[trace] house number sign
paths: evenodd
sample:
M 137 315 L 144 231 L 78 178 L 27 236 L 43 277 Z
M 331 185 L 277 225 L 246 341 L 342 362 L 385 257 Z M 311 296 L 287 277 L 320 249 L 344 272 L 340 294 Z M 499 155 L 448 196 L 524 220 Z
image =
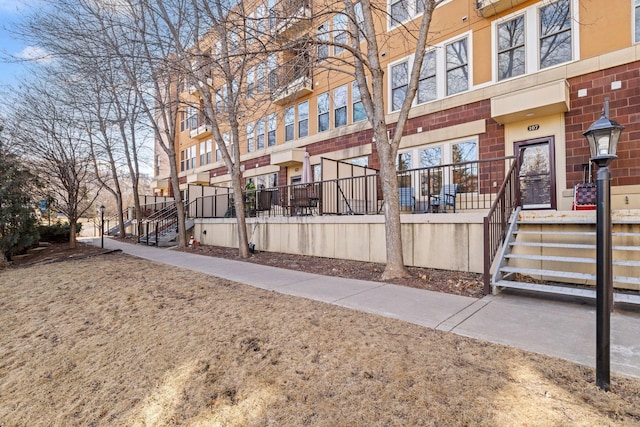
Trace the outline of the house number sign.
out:
M 534 124 L 527 127 L 528 131 L 535 131 L 539 130 L 540 126 L 539 124 Z

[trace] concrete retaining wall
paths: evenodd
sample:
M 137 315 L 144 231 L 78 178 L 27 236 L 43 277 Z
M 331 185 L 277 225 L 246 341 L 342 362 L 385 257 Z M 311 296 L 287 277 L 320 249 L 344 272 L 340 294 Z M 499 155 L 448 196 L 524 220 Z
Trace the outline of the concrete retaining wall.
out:
M 386 259 L 384 220 L 383 215 L 364 215 L 360 216 L 280 217 L 247 218 L 247 228 L 250 239 L 258 251 L 277 252 L 384 263 Z M 401 215 L 405 265 L 442 269 L 483 273 L 483 214 L 475 213 L 457 214 L 431 214 Z M 238 247 L 237 226 L 235 219 L 196 219 L 193 234 L 202 244 L 229 247 Z

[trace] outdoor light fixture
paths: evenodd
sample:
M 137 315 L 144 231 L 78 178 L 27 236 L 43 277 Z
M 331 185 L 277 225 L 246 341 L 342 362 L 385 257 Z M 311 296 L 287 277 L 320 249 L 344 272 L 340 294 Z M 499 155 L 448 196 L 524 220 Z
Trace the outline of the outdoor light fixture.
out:
M 610 391 L 610 318 L 613 306 L 612 240 L 611 219 L 610 188 L 611 175 L 608 166 L 616 157 L 616 150 L 618 141 L 624 127 L 609 119 L 609 99 L 606 98 L 601 118 L 594 122 L 583 135 L 587 138 L 591 153 L 591 159 L 599 168 L 597 175 L 596 236 L 596 362 L 596 385 L 606 391 Z
M 599 167 L 607 167 L 616 157 L 617 144 L 624 126 L 621 125 L 614 121 L 609 119 L 609 99 L 607 98 L 600 118 L 589 127 L 589 129 L 582 134 L 587 138 L 591 154 L 591 161 L 595 163 Z
M 105 209 L 106 209 L 104 205 L 101 205 L 99 208 L 101 215 L 101 248 L 104 248 L 104 215 Z

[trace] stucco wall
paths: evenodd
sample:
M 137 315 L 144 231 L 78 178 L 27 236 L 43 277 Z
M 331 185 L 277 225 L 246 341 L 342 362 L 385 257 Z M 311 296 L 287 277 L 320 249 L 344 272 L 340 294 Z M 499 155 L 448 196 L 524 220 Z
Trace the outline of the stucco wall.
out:
M 247 218 L 248 235 L 258 251 L 269 251 L 384 263 L 386 259 L 384 220 L 382 215 L 361 216 L 289 217 Z M 481 273 L 483 269 L 483 215 L 477 213 L 459 214 L 433 214 L 401 215 L 405 265 Z M 193 234 L 203 244 L 230 247 L 237 247 L 238 243 L 235 219 L 197 219 Z

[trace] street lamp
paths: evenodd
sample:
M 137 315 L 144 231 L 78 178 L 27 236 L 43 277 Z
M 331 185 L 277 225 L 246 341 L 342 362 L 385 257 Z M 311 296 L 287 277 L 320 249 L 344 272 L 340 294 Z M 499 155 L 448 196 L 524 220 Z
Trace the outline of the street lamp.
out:
M 609 118 L 609 99 L 606 98 L 601 118 L 595 121 L 583 135 L 587 138 L 591 153 L 591 161 L 599 167 L 597 174 L 596 237 L 596 340 L 596 385 L 607 392 L 610 388 L 610 317 L 613 306 L 612 244 L 610 193 L 610 184 L 611 176 L 608 166 L 616 157 L 616 150 L 618 141 L 624 127 Z
M 101 248 L 104 248 L 104 218 L 105 206 L 103 205 L 102 204 L 99 208 L 101 215 Z

